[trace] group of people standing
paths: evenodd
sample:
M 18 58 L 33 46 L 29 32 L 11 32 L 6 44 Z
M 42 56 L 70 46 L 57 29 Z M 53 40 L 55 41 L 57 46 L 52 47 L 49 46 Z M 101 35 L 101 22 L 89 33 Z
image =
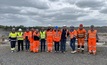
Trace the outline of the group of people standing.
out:
M 23 47 L 24 43 L 22 42 L 25 42 L 25 45 L 26 51 L 35 52 L 33 53 L 37 53 L 39 52 L 39 48 L 41 52 L 45 52 L 46 50 L 46 46 L 47 48 L 47 52 L 52 52 L 53 50 L 53 44 L 54 46 L 55 52 L 60 52 L 65 53 L 66 51 L 66 42 L 67 38 L 70 38 L 70 46 L 72 49 L 71 53 L 74 53 L 79 52 L 84 53 L 84 49 L 85 39 L 87 39 L 88 45 L 87 43 L 88 47 L 88 50 L 89 54 L 93 54 L 96 55 L 96 43 L 99 39 L 98 40 L 97 30 L 95 30 L 93 25 L 92 24 L 90 28 L 87 33 L 83 26 L 83 24 L 80 24 L 78 30 L 75 30 L 74 26 L 70 26 L 70 27 L 69 31 L 65 25 L 64 25 L 62 29 L 59 29 L 58 25 L 57 27 L 56 25 L 53 29 L 50 25 L 46 31 L 43 27 L 42 27 L 40 31 L 37 29 L 31 28 L 31 30 L 28 29 L 28 27 L 24 33 L 22 30 L 23 29 L 19 29 L 17 33 L 15 30 L 15 28 L 13 28 L 9 35 L 9 39 L 11 44 L 11 52 L 14 52 L 15 50 L 16 41 L 18 41 L 18 53 L 20 50 L 20 46 L 22 51 L 24 50 L 24 45 Z M 77 49 L 76 51 L 76 46 L 75 44 L 77 38 Z

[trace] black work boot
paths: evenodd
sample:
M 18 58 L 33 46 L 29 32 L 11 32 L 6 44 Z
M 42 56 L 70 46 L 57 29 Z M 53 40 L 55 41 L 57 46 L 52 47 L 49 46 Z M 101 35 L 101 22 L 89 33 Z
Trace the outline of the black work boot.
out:
M 82 50 L 81 53 L 84 54 L 84 50 Z

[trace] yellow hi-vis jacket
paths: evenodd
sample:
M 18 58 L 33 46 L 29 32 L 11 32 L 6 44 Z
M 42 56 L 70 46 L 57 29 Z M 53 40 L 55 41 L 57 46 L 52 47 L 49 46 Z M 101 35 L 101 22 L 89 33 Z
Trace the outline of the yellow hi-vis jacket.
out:
M 9 36 L 10 41 L 16 41 L 17 37 L 17 33 L 15 32 L 16 33 L 11 32 L 10 31 Z
M 17 35 L 17 40 L 24 40 L 23 36 L 23 32 L 18 32 Z

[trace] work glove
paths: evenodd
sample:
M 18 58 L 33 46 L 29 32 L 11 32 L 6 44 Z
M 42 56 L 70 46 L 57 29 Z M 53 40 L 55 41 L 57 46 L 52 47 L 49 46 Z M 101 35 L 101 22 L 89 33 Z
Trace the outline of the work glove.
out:
M 11 38 L 9 36 L 8 40 L 11 41 Z

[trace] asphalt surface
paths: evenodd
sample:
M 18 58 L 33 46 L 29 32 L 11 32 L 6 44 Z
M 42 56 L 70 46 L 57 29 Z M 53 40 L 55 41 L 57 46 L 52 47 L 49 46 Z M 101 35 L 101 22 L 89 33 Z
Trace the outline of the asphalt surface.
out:
M 78 53 L 74 54 L 71 54 L 70 52 L 71 50 L 69 46 L 67 46 L 67 52 L 65 54 L 61 53 L 53 53 L 55 52 L 49 53 L 45 52 L 33 53 L 24 51 L 11 53 L 10 51 L 10 47 L 9 46 L 5 46 L 4 44 L 4 46 L 0 45 L 0 65 L 107 65 L 107 47 L 97 47 L 97 55 L 93 56 L 95 55 L 90 55 L 87 53 L 87 49 L 85 49 L 85 54 Z

